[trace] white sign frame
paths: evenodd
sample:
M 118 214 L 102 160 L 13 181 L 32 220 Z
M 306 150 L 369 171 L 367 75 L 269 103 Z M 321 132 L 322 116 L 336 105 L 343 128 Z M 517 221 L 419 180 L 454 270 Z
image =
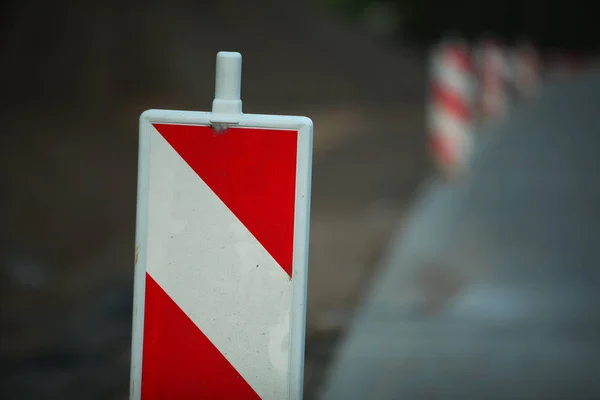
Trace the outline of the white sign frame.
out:
M 313 123 L 308 117 L 251 114 L 215 112 L 214 106 L 212 112 L 180 111 L 153 109 L 145 111 L 139 118 L 139 143 L 136 236 L 136 259 L 134 277 L 134 310 L 133 315 L 130 399 L 141 399 L 142 362 L 147 246 L 149 211 L 150 155 L 150 137 L 154 123 L 168 124 L 214 126 L 219 122 L 225 127 L 293 130 L 298 131 L 296 175 L 296 187 L 291 308 L 290 312 L 289 399 L 302 400 L 307 296 L 307 280 L 310 213 L 313 134 Z

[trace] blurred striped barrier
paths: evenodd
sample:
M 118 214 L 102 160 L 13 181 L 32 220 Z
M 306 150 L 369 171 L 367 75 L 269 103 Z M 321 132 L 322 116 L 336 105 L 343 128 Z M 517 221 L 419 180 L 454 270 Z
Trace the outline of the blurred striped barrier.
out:
M 532 42 L 521 40 L 510 46 L 499 40 L 486 37 L 476 42 L 473 46 L 463 39 L 445 38 L 432 48 L 429 55 L 430 69 L 427 104 L 428 147 L 434 163 L 439 173 L 446 178 L 453 178 L 467 173 L 476 131 L 480 125 L 496 124 L 507 118 L 514 104 L 534 101 L 538 98 L 541 85 L 545 82 L 564 82 L 600 68 L 600 58 L 560 52 L 554 52 L 544 57 Z
M 468 45 L 459 40 L 448 40 L 432 49 L 431 56 L 428 110 L 429 150 L 438 169 L 448 176 L 454 176 L 462 173 L 467 165 L 472 138 L 473 124 L 473 112 L 474 86 L 475 82 L 472 62 Z

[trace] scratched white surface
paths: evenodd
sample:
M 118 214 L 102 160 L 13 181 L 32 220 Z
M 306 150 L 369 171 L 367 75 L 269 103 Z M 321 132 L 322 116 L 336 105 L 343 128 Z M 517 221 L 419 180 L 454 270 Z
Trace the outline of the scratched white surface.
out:
M 322 397 L 326 399 L 589 399 L 600 398 L 600 334 L 600 156 L 600 76 L 587 76 L 573 82 L 545 87 L 540 101 L 517 108 L 505 123 L 481 133 L 470 177 L 457 185 L 445 185 L 435 182 L 425 188 L 410 217 L 392 240 L 384 266 L 348 337 L 340 349 Z M 458 294 L 447 299 L 442 308 L 434 312 L 425 312 L 418 308 L 425 295 L 416 277 L 431 264 L 460 277 L 461 286 Z

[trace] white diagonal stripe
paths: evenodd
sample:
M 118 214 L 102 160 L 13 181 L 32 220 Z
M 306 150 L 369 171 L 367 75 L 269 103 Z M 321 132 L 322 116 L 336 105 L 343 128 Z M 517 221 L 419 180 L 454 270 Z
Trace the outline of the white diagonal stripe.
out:
M 263 399 L 288 399 L 290 311 L 292 283 L 286 273 L 255 238 L 208 186 L 188 165 L 153 127 L 150 142 L 150 161 L 148 249 L 147 271 L 220 351 Z
M 469 157 L 471 152 L 473 127 L 471 121 L 465 121 L 446 111 L 437 104 L 430 105 L 429 112 L 430 131 L 434 134 L 445 136 L 455 145 L 455 149 L 460 160 L 463 160 Z
M 431 67 L 432 69 L 432 78 L 435 83 L 452 92 L 460 95 L 466 104 L 470 103 L 475 93 L 476 83 L 472 73 L 468 71 L 465 71 L 449 62 L 443 57 L 440 56 L 434 59 Z
M 472 122 L 459 117 L 445 109 L 441 104 L 436 103 L 430 105 L 428 110 L 429 114 L 429 126 L 431 130 L 438 131 L 442 131 L 451 135 L 456 135 L 471 134 L 473 127 Z

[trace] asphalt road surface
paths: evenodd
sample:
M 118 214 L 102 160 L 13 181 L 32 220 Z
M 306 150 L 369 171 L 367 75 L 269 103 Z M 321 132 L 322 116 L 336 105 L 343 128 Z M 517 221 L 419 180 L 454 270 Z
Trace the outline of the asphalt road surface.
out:
M 548 85 L 537 102 L 516 109 L 506 122 L 481 133 L 470 176 L 458 183 L 433 182 L 425 188 L 408 222 L 397 229 L 385 266 L 339 352 L 322 399 L 591 399 L 600 397 L 600 292 L 600 157 L 600 75 L 590 75 L 573 82 Z

